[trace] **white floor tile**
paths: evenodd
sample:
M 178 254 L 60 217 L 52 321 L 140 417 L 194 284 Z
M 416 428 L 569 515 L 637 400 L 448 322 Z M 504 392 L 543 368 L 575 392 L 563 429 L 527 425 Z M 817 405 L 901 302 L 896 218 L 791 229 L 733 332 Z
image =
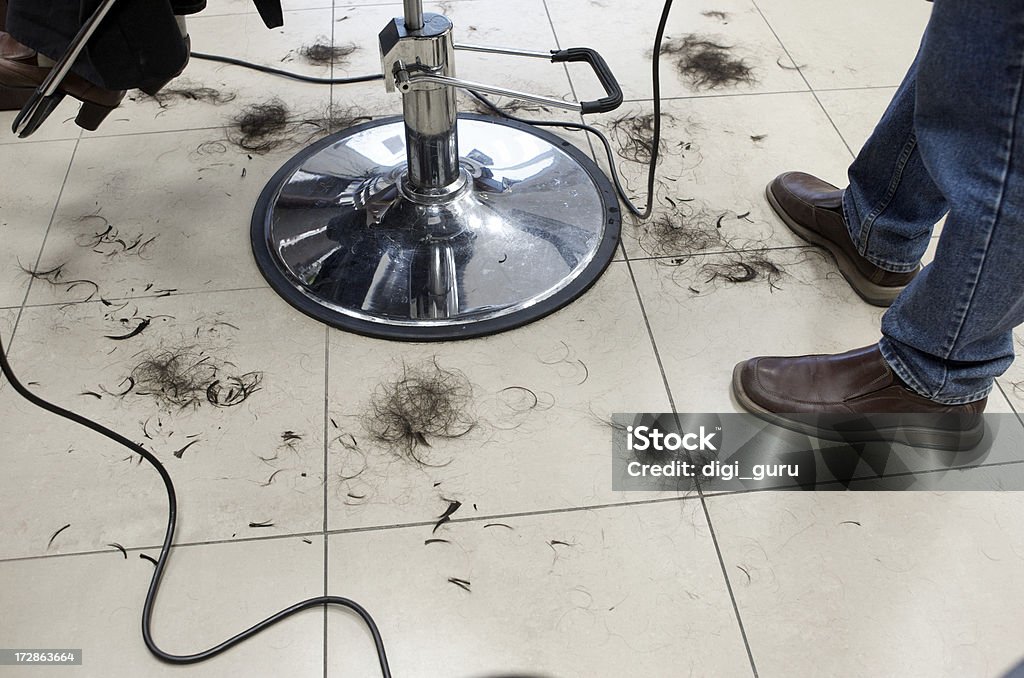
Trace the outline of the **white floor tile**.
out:
M 154 565 L 139 558 L 138 551 L 129 551 L 126 560 L 118 550 L 108 549 L 108 553 L 4 562 L 0 562 L 0 573 L 6 588 L 0 631 L 9 647 L 81 649 L 82 667 L 35 667 L 24 673 L 48 677 L 72 674 L 115 677 L 180 675 L 186 670 L 189 676 L 255 675 L 312 678 L 323 675 L 323 612 L 317 609 L 301 613 L 209 661 L 184 668 L 163 663 L 148 652 L 140 631 L 142 608 Z M 308 544 L 298 538 L 177 548 L 172 552 L 157 599 L 152 625 L 154 640 L 163 651 L 186 655 L 210 648 L 289 605 L 323 593 L 323 536 L 317 536 Z M 149 549 L 146 553 L 156 558 L 159 549 Z M 162 520 L 162 508 L 153 513 Z
M 4 164 L 10 168 L 0 186 L 0 241 L 4 242 L 0 250 L 0 307 L 19 306 L 23 301 L 32 276 L 21 269 L 35 270 L 38 257 L 76 146 L 76 141 L 59 141 L 4 146 L 3 152 Z
M 505 519 L 504 526 L 485 528 L 482 522 L 452 524 L 432 534 L 429 527 L 330 536 L 329 586 L 332 591 L 357 598 L 379 619 L 395 674 L 427 677 L 540 676 L 580 678 L 599 676 L 750 675 L 750 668 L 699 501 L 681 502 Z M 329 617 L 329 663 L 343 675 L 373 676 L 374 659 L 365 642 L 336 642 L 335 635 L 351 638 L 358 626 L 351 618 L 332 611 Z M 424 539 L 445 537 L 450 543 L 423 544 Z M 450 582 L 449 577 L 466 581 L 469 592 Z
M 1014 516 L 1022 510 L 1020 493 L 795 493 L 751 494 L 709 498 L 708 507 L 760 675 L 831 675 L 998 676 L 1020 658 L 1021 649 L 1015 622 L 1022 601 L 1019 587 L 1011 586 L 1024 556 L 1024 533 Z
M 694 83 L 690 77 L 678 71 L 677 58 L 671 53 L 663 54 L 661 61 L 662 94 L 666 97 L 764 92 L 806 91 L 807 86 L 788 58 L 779 42 L 754 6 L 746 0 L 727 0 L 708 4 L 676 3 L 666 28 L 666 39 L 680 40 L 688 35 L 730 48 L 726 58 L 738 59 L 751 68 L 751 81 L 714 87 Z M 659 0 L 643 0 L 632 5 L 630 11 L 600 0 L 552 0 L 548 6 L 561 48 L 590 47 L 600 52 L 616 75 L 626 99 L 649 99 L 652 95 L 650 56 L 662 4 Z M 594 89 L 597 84 L 592 75 L 573 70 L 573 82 Z M 707 12 L 724 12 L 727 16 L 724 20 Z
M 322 326 L 295 313 L 267 289 L 210 296 L 183 295 L 132 303 L 117 313 L 98 303 L 28 309 L 23 315 L 10 355 L 19 377 L 40 396 L 103 423 L 157 454 L 176 483 L 181 511 L 179 540 L 190 541 L 304 532 L 323 529 L 323 416 L 325 331 Z M 120 446 L 46 414 L 5 391 L 2 411 L 17 413 L 0 423 L 5 453 L 0 457 L 7 483 L 1 497 L 7 529 L 0 556 L 10 557 L 102 549 L 108 541 L 135 547 L 159 542 L 165 493 L 154 471 Z M 160 383 L 135 368 L 149 359 L 180 369 L 197 380 L 185 388 L 188 377 Z M 125 334 L 149 316 L 153 323 L 136 337 L 118 342 L 105 337 Z M 232 376 L 257 389 L 246 398 L 231 393 Z M 48 546 L 49 534 L 68 522 L 74 526 Z M 113 395 L 125 391 L 134 372 L 136 386 L 124 397 Z M 167 363 L 167 354 L 182 356 L 177 363 Z M 249 527 L 265 521 L 274 525 L 263 528 Z M 163 401 L 149 394 L 163 390 Z M 135 317 L 124 325 L 117 319 Z M 45 491 L 46 501 L 35 501 Z
M 656 181 L 657 215 L 653 221 L 625 227 L 623 240 L 629 257 L 676 256 L 701 252 L 797 245 L 802 243 L 776 216 L 763 197 L 766 185 L 777 175 L 789 170 L 804 170 L 841 185 L 851 156 L 811 93 L 724 97 L 669 102 L 664 106 L 662 155 Z M 642 200 L 646 189 L 646 166 L 629 160 L 632 136 L 611 123 L 623 114 L 617 113 L 600 116 L 601 125 L 612 131 L 612 144 L 619 156 L 618 166 L 628 190 Z M 682 238 L 671 228 L 681 226 L 703 232 L 705 236 L 694 239 Z M 645 114 L 650 108 L 632 103 L 622 110 L 627 114 Z
M 1024 332 L 1021 328 L 1017 328 L 1014 333 L 1015 339 L 1015 348 L 1017 355 L 1017 359 L 1007 372 L 997 380 L 1002 391 L 1006 396 L 1015 411 L 1019 413 L 1024 413 L 1024 361 L 1019 360 L 1024 351 Z
M 33 285 L 30 303 L 61 303 L 99 297 L 110 299 L 155 295 L 167 289 L 188 292 L 261 287 L 265 284 L 250 255 L 249 226 L 253 206 L 265 184 L 290 153 L 252 157 L 231 147 L 206 151 L 208 143 L 223 138 L 219 129 L 81 140 L 39 267 L 44 270 L 63 264 L 61 281 L 87 279 L 95 283 L 74 288 L 40 281 Z M 139 143 L 145 143 L 146 154 L 138 153 Z
M 395 344 L 332 332 L 329 389 L 330 428 L 328 498 L 331 529 L 436 520 L 452 500 L 463 501 L 462 515 L 493 515 L 636 500 L 611 490 L 611 414 L 622 411 L 666 411 L 669 406 L 626 265 L 616 262 L 589 293 L 565 309 L 526 328 L 472 341 L 440 344 Z M 474 395 L 463 411 L 478 423 L 465 437 L 425 436 L 430 448 L 419 443 L 413 451 L 434 467 L 422 466 L 404 456 L 405 447 L 378 442 L 368 431 L 379 427 L 372 415 L 374 394 L 401 377 L 403 370 L 429 367 L 435 359 L 441 368 L 461 370 Z
M 858 298 L 825 255 L 810 247 L 751 254 L 697 256 L 675 264 L 673 259 L 648 260 L 631 263 L 678 410 L 682 412 L 725 412 L 741 411 L 729 396 L 733 365 L 756 355 L 798 355 L 812 353 L 836 353 L 877 342 L 882 310 L 865 303 Z M 758 277 L 747 283 L 731 283 L 722 276 L 744 276 L 749 272 L 735 262 L 753 267 Z M 783 275 L 768 277 L 758 254 L 784 271 Z
M 852 152 L 856 154 L 867 140 L 878 123 L 896 91 L 893 86 L 868 89 L 826 91 L 815 93 Z
M 901 82 L 916 53 L 931 10 L 931 5 L 925 2 L 890 2 L 879 0 L 851 3 L 838 0 L 755 0 L 755 4 L 762 10 L 767 20 L 814 90 L 829 88 L 895 86 Z

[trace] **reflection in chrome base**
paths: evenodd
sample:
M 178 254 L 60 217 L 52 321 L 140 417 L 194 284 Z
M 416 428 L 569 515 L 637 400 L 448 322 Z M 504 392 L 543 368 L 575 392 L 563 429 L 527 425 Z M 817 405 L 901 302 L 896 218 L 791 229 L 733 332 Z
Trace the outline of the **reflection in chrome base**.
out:
M 523 325 L 559 309 L 583 293 L 600 275 L 613 256 L 619 238 L 620 216 L 612 185 L 592 161 L 560 137 L 522 124 L 463 114 L 459 120 L 460 176 L 450 187 L 418 193 L 407 181 L 404 127 L 401 117 L 374 121 L 324 139 L 292 159 L 271 180 L 257 204 L 252 223 L 252 244 L 260 269 L 278 293 L 301 310 L 325 323 L 371 336 L 415 340 L 455 339 L 484 335 Z

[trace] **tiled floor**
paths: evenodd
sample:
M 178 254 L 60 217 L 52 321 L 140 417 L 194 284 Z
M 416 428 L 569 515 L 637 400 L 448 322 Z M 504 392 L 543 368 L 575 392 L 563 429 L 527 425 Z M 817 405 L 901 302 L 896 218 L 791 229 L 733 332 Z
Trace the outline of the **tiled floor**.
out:
M 401 110 L 379 83 L 323 88 L 196 60 L 182 79 L 236 94 L 229 103 L 127 101 L 97 133 L 79 133 L 68 101 L 32 140 L 0 137 L 0 333 L 23 380 L 40 395 L 96 419 L 147 445 L 165 462 L 177 486 L 181 526 L 154 618 L 155 640 L 172 653 L 198 652 L 301 598 L 327 593 L 356 599 L 375 615 L 384 636 L 395 676 L 600 678 L 708 676 L 998 676 L 1024 655 L 1021 636 L 1024 497 L 1014 493 L 746 493 L 708 496 L 612 491 L 608 419 L 614 412 L 735 411 L 727 386 L 733 364 L 754 354 L 837 351 L 875 341 L 881 312 L 860 302 L 825 259 L 796 240 L 762 202 L 764 184 L 781 170 L 806 169 L 839 183 L 912 58 L 929 10 L 925 2 L 768 0 L 677 3 L 668 34 L 700 33 L 731 47 L 754 68 L 752 82 L 706 91 L 664 65 L 667 129 L 658 193 L 660 216 L 675 202 L 721 219 L 723 239 L 695 248 L 658 240 L 647 227 L 626 223 L 621 254 L 593 289 L 570 307 L 522 329 L 465 343 L 397 344 L 337 332 L 299 314 L 270 291 L 250 257 L 247 226 L 256 196 L 294 147 L 255 156 L 224 143 L 226 122 L 244 105 L 276 96 L 303 110 L 341 109 L 378 117 Z M 358 620 L 342 610 L 308 611 L 209 662 L 179 669 L 159 663 L 146 651 L 138 627 L 145 590 L 164 527 L 165 497 L 156 474 L 104 439 L 34 409 L 0 381 L 0 647 L 83 648 L 79 669 L 0 667 L 0 676 L 378 676 L 371 640 Z M 644 0 L 624 8 L 602 0 L 451 0 L 426 7 L 453 16 L 461 41 L 536 49 L 585 45 L 599 49 L 623 83 L 627 101 L 621 111 L 594 119 L 609 129 L 617 117 L 650 111 L 649 54 L 660 3 Z M 195 48 L 324 76 L 333 69 L 304 63 L 296 50 L 321 36 L 358 47 L 334 76 L 378 70 L 376 33 L 402 4 L 370 1 L 291 0 L 284 29 L 266 31 L 246 0 L 218 2 L 190 22 Z M 406 368 L 435 364 L 465 375 L 477 426 L 464 438 L 434 440 L 421 466 L 370 439 L 366 414 L 381 385 Z M 124 387 L 141 359 L 173 350 L 258 386 L 238 407 L 172 407 Z M 460 76 L 553 95 L 592 98 L 598 86 L 584 69 L 460 53 Z M 784 270 L 780 279 L 736 285 L 709 281 L 706 266 L 730 261 L 739 252 L 759 251 Z M 1024 414 L 1024 362 L 998 383 L 991 409 Z M 630 190 L 641 187 L 643 168 L 617 159 Z M 22 270 L 60 267 L 61 276 L 35 280 Z M 131 340 L 112 341 L 143 318 L 151 324 Z M 463 502 L 448 524 L 433 526 L 452 500 Z M 126 252 L 116 241 L 147 243 Z M 565 135 L 589 152 L 584 136 Z M 1020 473 L 993 467 L 973 473 Z

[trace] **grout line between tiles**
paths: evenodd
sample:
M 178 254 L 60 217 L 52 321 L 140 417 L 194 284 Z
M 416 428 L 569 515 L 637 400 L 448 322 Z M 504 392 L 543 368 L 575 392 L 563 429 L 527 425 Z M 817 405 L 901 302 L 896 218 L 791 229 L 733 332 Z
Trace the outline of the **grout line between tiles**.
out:
M 713 94 L 690 94 L 675 96 L 667 96 L 663 94 L 661 98 L 662 102 L 671 102 L 695 100 L 710 100 L 749 97 L 759 97 L 766 96 L 787 95 L 808 94 L 809 90 L 779 90 L 744 92 L 725 92 Z M 643 103 L 653 101 L 653 97 L 638 97 L 623 100 L 623 104 L 634 103 Z
M 36 259 L 33 265 L 33 270 L 38 270 L 48 238 L 51 229 L 76 156 L 80 141 L 80 136 L 72 150 L 64 176 L 53 206 Z M 10 356 L 19 324 L 27 304 L 35 278 L 30 276 L 23 300 L 19 308 L 5 349 Z
M 697 491 L 720 566 L 724 581 L 733 609 L 743 643 L 754 678 L 758 678 L 758 674 L 743 622 L 736 601 L 732 585 L 706 503 L 703 491 L 698 483 Z M 634 274 L 630 260 L 627 253 L 626 262 L 638 301 L 640 305 L 649 336 L 668 396 L 670 401 L 671 411 L 678 416 L 677 410 L 655 337 L 646 312 L 641 293 Z
M 166 293 L 138 296 L 102 298 L 108 302 L 116 302 L 125 301 L 132 302 L 142 300 L 189 296 L 203 294 L 213 294 L 268 290 L 270 289 L 269 283 L 260 286 L 218 289 L 182 291 L 176 291 L 172 293 Z M 78 305 L 104 303 L 99 299 L 91 299 L 60 302 L 49 302 L 23 305 L 25 309 L 39 309 L 51 307 L 66 307 Z
M 722 552 L 711 519 L 703 491 L 698 482 L 697 489 L 697 495 L 701 504 L 720 566 L 743 644 L 754 678 L 758 678 L 758 674 L 743 622 L 737 604 Z M 678 416 L 677 410 L 655 337 L 643 302 L 641 293 L 632 269 L 631 261 L 626 252 L 626 264 L 630 274 L 637 300 L 640 305 L 643 317 L 669 399 L 672 412 Z
M 329 537 L 327 533 L 328 527 L 328 487 L 329 411 L 330 357 L 330 327 L 325 325 L 324 330 L 324 370 L 323 443 L 323 596 L 329 596 Z M 323 605 L 323 678 L 329 678 L 328 605 Z M 328 91 L 328 120 L 334 120 L 335 83 L 331 82 Z M 331 47 L 336 47 L 336 8 L 332 1 L 331 10 Z M 332 58 L 329 71 L 332 82 L 335 77 L 335 66 Z
M 526 517 L 531 517 L 621 508 L 625 507 L 677 503 L 698 499 L 748 495 L 762 492 L 799 491 L 801 486 L 792 485 L 717 492 L 706 492 L 701 496 L 691 493 L 669 497 L 585 506 L 514 512 L 450 519 L 449 524 L 468 524 Z M 230 545 L 318 536 L 323 536 L 323 530 L 230 539 L 219 539 L 177 543 L 173 545 L 173 549 L 207 546 Z M 429 520 L 350 528 L 328 531 L 328 535 L 340 535 L 429 527 L 436 524 L 436 517 Z M 947 473 L 951 470 L 963 471 L 1024 465 L 1024 460 L 1010 461 L 950 468 L 940 468 L 891 474 L 887 477 L 897 478 L 938 473 Z M 110 548 L 74 552 L 0 558 L 0 564 L 28 561 L 66 558 L 114 553 Z M 143 546 L 124 547 L 127 552 L 141 552 L 160 548 L 160 543 Z M 821 486 L 837 485 L 839 490 L 847 490 L 843 485 L 848 481 L 832 481 Z M 852 482 L 862 482 L 877 479 L 871 476 L 865 476 Z
M 750 0 L 752 4 L 758 12 L 767 26 L 782 48 L 786 55 L 794 66 L 810 92 L 852 157 L 856 157 L 856 153 L 852 149 L 818 96 L 818 95 L 807 79 L 802 69 L 783 42 L 755 0 Z
M 1009 404 L 1013 412 L 1019 421 L 1024 425 L 1024 418 L 1022 418 L 1022 412 L 1019 411 L 1016 404 L 1003 387 L 1002 383 L 998 378 L 994 382 L 995 387 L 1003 396 Z
M 627 267 L 634 290 L 648 334 L 649 340 L 651 344 L 670 406 L 673 413 L 676 413 L 676 407 L 670 384 L 663 363 L 646 310 L 631 264 L 631 260 L 628 255 L 624 250 L 624 262 Z
M 719 256 L 735 254 L 746 254 L 792 250 L 810 250 L 821 249 L 806 243 L 805 245 L 785 245 L 761 247 L 745 249 L 712 250 L 660 255 L 631 256 L 629 260 L 633 262 L 668 260 L 687 259 L 710 256 Z
M 726 587 L 746 652 L 754 678 L 758 678 L 758 673 L 743 621 L 739 610 L 734 591 L 717 535 L 714 528 L 707 502 L 707 498 L 702 492 L 700 498 L 701 504 L 709 529 L 710 533 L 725 581 Z
M 594 505 L 502 513 L 451 519 L 450 524 L 489 522 L 518 518 L 543 516 L 592 511 L 687 501 L 697 497 L 691 494 L 674 496 Z M 173 548 L 179 548 L 216 545 L 226 545 L 324 535 L 324 531 L 306 531 L 302 532 L 229 539 L 217 539 L 178 543 L 173 544 Z M 382 531 L 389 531 L 434 526 L 437 521 L 436 517 L 428 520 L 328 530 L 326 534 L 330 536 Z M 68 557 L 109 553 L 109 548 L 87 551 L 1 558 L 0 563 Z M 127 551 L 142 551 L 159 548 L 159 544 L 126 548 Z
M 695 100 L 705 100 L 752 97 L 805 94 L 819 92 L 850 92 L 880 90 L 894 89 L 898 86 L 883 85 L 875 86 L 824 88 L 815 90 L 810 88 L 803 90 L 779 90 L 748 92 L 727 92 L 712 94 L 691 94 L 676 96 L 661 96 L 662 102 L 673 102 Z M 623 104 L 635 104 L 652 102 L 652 98 L 637 97 L 623 100 Z

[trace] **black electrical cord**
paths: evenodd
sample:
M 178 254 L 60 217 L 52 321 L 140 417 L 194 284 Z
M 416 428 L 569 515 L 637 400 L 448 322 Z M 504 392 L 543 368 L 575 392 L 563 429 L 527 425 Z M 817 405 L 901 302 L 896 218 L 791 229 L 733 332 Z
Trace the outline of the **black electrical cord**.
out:
M 474 97 L 503 118 L 517 122 L 540 127 L 556 127 L 587 132 L 597 137 L 603 145 L 608 161 L 615 189 L 630 213 L 642 220 L 648 219 L 652 214 L 654 202 L 654 187 L 657 161 L 659 156 L 661 136 L 660 54 L 665 30 L 673 0 L 665 0 L 655 37 L 652 59 L 653 113 L 653 128 L 651 144 L 651 155 L 649 163 L 647 181 L 647 196 L 643 209 L 637 207 L 629 197 L 621 184 L 616 165 L 615 156 L 608 139 L 600 130 L 590 125 L 566 121 L 535 120 L 516 117 L 505 112 L 484 96 L 476 92 L 468 92 Z
M 145 644 L 152 654 L 163 661 L 174 664 L 190 664 L 204 661 L 221 653 L 298 612 L 318 606 L 336 605 L 350 609 L 365 622 L 373 638 L 383 678 L 392 678 L 381 633 L 371 615 L 354 600 L 337 596 L 319 596 L 302 601 L 276 613 L 217 645 L 201 652 L 185 655 L 173 655 L 160 649 L 152 637 L 151 626 L 156 597 L 173 542 L 177 516 L 177 499 L 172 480 L 163 464 L 149 451 L 118 433 L 94 421 L 42 399 L 31 392 L 19 381 L 9 363 L 3 343 L 0 338 L 0 370 L 18 394 L 36 406 L 89 429 L 127 448 L 145 460 L 156 470 L 164 484 L 168 500 L 168 520 L 164 538 L 143 607 L 142 631 Z M 656 33 L 652 61 L 654 117 L 650 166 L 648 170 L 647 197 L 643 210 L 635 206 L 622 187 L 615 164 L 615 157 L 607 137 L 598 129 L 586 124 L 564 121 L 528 120 L 507 114 L 486 98 L 475 92 L 469 92 L 496 113 L 509 120 L 542 127 L 546 126 L 585 131 L 594 135 L 600 140 L 608 157 L 615 188 L 631 213 L 641 219 L 649 218 L 653 210 L 655 171 L 659 152 L 661 128 L 660 122 L 661 106 L 659 60 L 663 36 L 673 0 L 666 0 Z M 262 72 L 316 84 L 348 84 L 383 79 L 379 74 L 341 78 L 320 78 L 294 73 L 233 58 L 192 52 L 194 58 L 240 66 Z
M 269 617 L 212 648 L 197 653 L 185 655 L 174 655 L 161 650 L 151 636 L 151 622 L 156 597 L 170 551 L 176 527 L 177 507 L 176 493 L 171 478 L 162 463 L 150 452 L 116 432 L 83 416 L 46 401 L 32 393 L 18 380 L 9 363 L 3 344 L 0 339 L 0 370 L 19 395 L 38 407 L 90 429 L 129 449 L 143 458 L 158 472 L 167 492 L 168 504 L 167 528 L 144 604 L 142 620 L 142 630 L 144 641 L 150 652 L 163 661 L 174 664 L 188 664 L 200 662 L 215 656 L 300 611 L 323 605 L 338 605 L 354 611 L 366 624 L 373 638 L 383 678 L 392 678 L 382 638 L 378 628 L 370 614 L 356 602 L 346 598 L 335 596 L 319 596 L 299 602 Z
M 316 84 L 350 84 L 384 79 L 382 74 L 376 74 L 339 78 L 321 78 L 288 71 L 225 56 L 207 54 L 193 51 L 189 54 L 193 58 L 238 66 L 299 81 Z

